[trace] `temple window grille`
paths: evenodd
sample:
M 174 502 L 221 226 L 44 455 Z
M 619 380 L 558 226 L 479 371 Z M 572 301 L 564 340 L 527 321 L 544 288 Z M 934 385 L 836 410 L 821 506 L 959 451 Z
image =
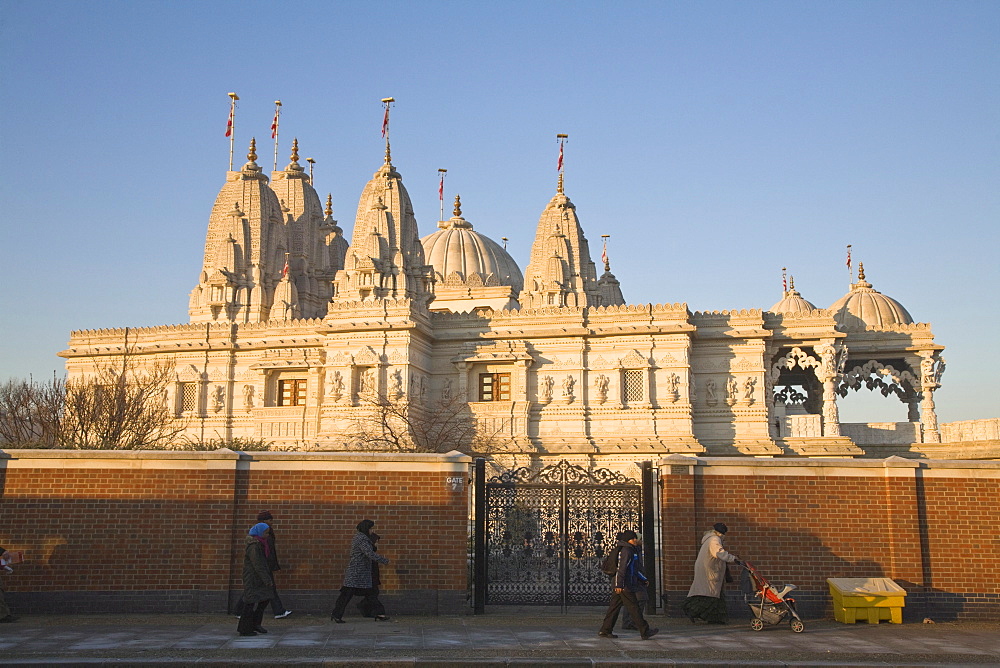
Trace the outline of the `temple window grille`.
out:
M 624 370 L 624 400 L 625 404 L 642 402 L 644 398 L 643 383 L 643 372 L 640 370 Z
M 307 381 L 304 379 L 284 379 L 278 381 L 278 406 L 304 406 L 306 403 L 306 395 Z
M 185 382 L 179 384 L 180 408 L 181 413 L 193 412 L 197 410 L 198 388 L 198 384 L 194 382 Z
M 500 401 L 510 401 L 510 373 L 483 373 L 479 375 L 479 401 L 483 402 Z

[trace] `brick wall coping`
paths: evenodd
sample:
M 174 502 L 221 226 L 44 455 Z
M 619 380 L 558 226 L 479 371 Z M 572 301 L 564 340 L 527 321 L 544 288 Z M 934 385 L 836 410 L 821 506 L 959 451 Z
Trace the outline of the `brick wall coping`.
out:
M 893 456 L 883 459 L 788 458 L 772 459 L 758 459 L 743 457 L 698 457 L 682 455 L 668 455 L 658 460 L 657 464 L 661 469 L 661 475 L 670 474 L 725 475 L 760 476 L 767 475 L 816 477 L 827 476 L 860 477 L 877 475 L 886 476 L 914 476 L 918 470 L 923 477 L 946 478 L 954 477 L 969 478 L 1000 478 L 1000 460 L 916 460 Z M 688 467 L 684 474 L 677 470 L 681 466 Z
M 125 451 L 46 449 L 24 449 L 0 450 L 0 468 L 89 469 L 207 469 L 226 470 L 250 468 L 272 470 L 333 470 L 466 472 L 473 458 L 457 451 L 442 454 L 432 453 L 319 452 L 289 452 L 285 451 L 243 452 L 224 448 L 213 451 Z

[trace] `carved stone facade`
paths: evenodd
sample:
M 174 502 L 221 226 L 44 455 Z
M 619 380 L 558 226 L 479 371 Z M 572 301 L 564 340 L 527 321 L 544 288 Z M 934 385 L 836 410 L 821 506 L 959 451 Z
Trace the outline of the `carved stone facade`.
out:
M 372 408 L 362 400 L 367 391 L 397 402 L 464 401 L 475 419 L 501 430 L 519 453 L 642 456 L 654 453 L 845 456 L 864 454 L 850 436 L 873 433 L 871 429 L 841 428 L 837 400 L 853 390 L 871 390 L 908 405 L 910 427 L 894 429 L 893 440 L 941 441 L 932 399 L 945 365 L 929 325 L 914 323 L 902 305 L 874 290 L 862 271 L 848 294 L 829 309 L 817 309 L 792 287 L 773 308 L 691 312 L 684 303 L 627 304 L 607 261 L 599 278 L 580 219 L 560 180 L 556 194 L 543 209 L 524 276 L 504 248 L 473 230 L 456 203 L 455 216 L 421 241 L 408 194 L 389 156 L 361 192 L 350 246 L 299 164 L 296 145 L 288 168 L 267 178 L 256 164 L 253 146 L 242 171 L 229 172 L 210 216 L 202 271 L 189 303 L 190 324 L 132 329 L 73 332 L 65 356 L 70 379 L 84 376 L 128 351 L 137 364 L 172 361 L 177 376 L 168 398 L 193 439 L 257 437 L 288 447 L 335 449 L 344 446 L 358 417 Z

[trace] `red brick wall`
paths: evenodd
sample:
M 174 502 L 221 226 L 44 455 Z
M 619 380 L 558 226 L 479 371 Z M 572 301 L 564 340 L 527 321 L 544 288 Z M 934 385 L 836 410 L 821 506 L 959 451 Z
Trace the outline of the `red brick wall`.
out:
M 813 459 L 801 468 L 786 460 L 783 467 L 767 460 L 688 460 L 696 464 L 685 465 L 682 458 L 668 458 L 662 465 L 662 580 L 668 607 L 676 611 L 690 584 L 702 534 L 719 520 L 730 526 L 725 542 L 729 551 L 754 564 L 772 583 L 795 583 L 801 591 L 798 597 L 826 605 L 827 577 L 890 577 L 909 591 L 908 606 L 918 610 L 962 617 L 996 617 L 1000 612 L 1000 541 L 996 505 L 1000 495 L 1000 465 L 995 464 L 946 462 L 854 461 L 842 465 Z M 736 594 L 736 584 L 727 590 Z
M 22 612 L 58 610 L 63 605 L 99 610 L 225 610 L 239 595 L 245 535 L 261 509 L 271 509 L 283 568 L 277 579 L 288 607 L 328 609 L 341 584 L 356 524 L 363 518 L 373 519 L 382 538 L 378 548 L 392 563 L 381 571 L 385 596 L 417 599 L 422 611 L 461 613 L 448 607 L 464 602 L 467 589 L 466 549 L 468 528 L 467 458 L 432 455 L 390 458 L 321 455 L 308 461 L 266 452 L 251 458 L 233 453 L 137 453 L 59 454 L 53 451 L 10 451 L 0 463 L 0 546 L 25 551 L 26 562 L 4 581 Z

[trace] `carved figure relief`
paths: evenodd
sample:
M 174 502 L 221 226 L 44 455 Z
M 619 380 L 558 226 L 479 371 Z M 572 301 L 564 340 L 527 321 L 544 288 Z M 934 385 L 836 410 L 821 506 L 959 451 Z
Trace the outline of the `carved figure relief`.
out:
M 739 390 L 738 384 L 735 378 L 729 377 L 727 381 L 726 392 L 726 405 L 733 406 L 737 401 Z
M 403 397 L 403 390 L 402 388 L 403 382 L 401 370 L 397 369 L 390 375 L 390 395 L 393 399 L 398 400 Z
M 376 391 L 376 385 L 375 368 L 368 368 L 361 374 L 360 381 L 360 393 L 372 393 Z
M 665 382 L 666 394 L 666 398 L 671 404 L 677 401 L 679 397 L 679 390 L 678 390 L 680 378 L 676 373 L 670 373 L 666 378 Z
M 705 382 L 706 398 L 706 404 L 711 407 L 716 406 L 718 402 L 717 392 L 717 388 L 715 380 L 710 378 Z
M 595 379 L 596 396 L 599 404 L 603 404 L 606 402 L 609 388 L 609 379 L 606 375 L 600 374 Z
M 755 400 L 754 393 L 757 379 L 753 377 L 748 377 L 744 383 L 744 399 L 748 405 L 752 405 Z
M 564 378 L 562 385 L 562 393 L 566 403 L 571 403 L 574 399 L 574 388 L 576 381 L 572 375 L 569 375 Z
M 334 371 L 331 379 L 329 393 L 330 398 L 335 402 L 339 402 L 343 395 L 344 385 L 342 373 L 339 371 Z
M 243 387 L 243 406 L 246 411 L 249 412 L 254 408 L 255 389 L 252 384 L 245 384 Z
M 442 390 L 442 399 L 446 402 L 450 401 L 452 394 L 452 384 L 453 382 L 451 378 L 447 378 L 444 382 Z
M 221 385 L 216 385 L 213 391 L 212 397 L 213 405 L 213 410 L 217 413 L 222 411 L 225 405 L 225 388 Z
M 553 397 L 554 380 L 551 376 L 547 375 L 541 379 L 540 386 L 540 398 L 543 403 L 550 403 Z

